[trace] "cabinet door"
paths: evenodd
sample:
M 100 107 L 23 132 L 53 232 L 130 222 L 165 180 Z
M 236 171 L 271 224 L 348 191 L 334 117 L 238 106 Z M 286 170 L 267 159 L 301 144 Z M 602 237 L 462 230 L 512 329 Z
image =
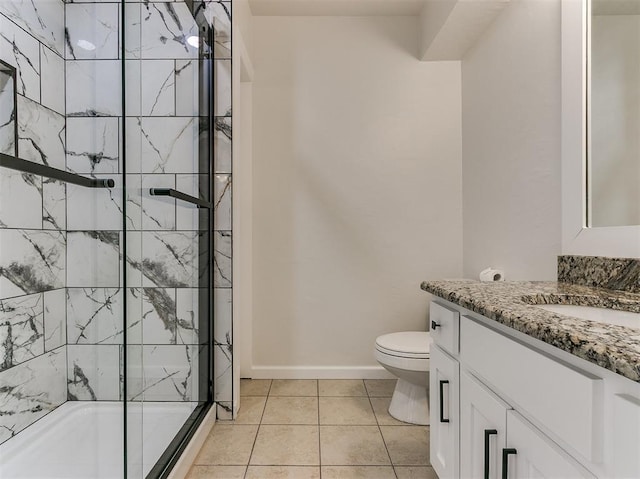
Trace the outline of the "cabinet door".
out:
M 459 475 L 458 463 L 459 441 L 459 362 L 448 355 L 437 346 L 432 344 L 430 355 L 430 454 L 432 466 L 440 479 L 457 479 Z
M 640 478 L 640 458 L 639 449 L 640 441 L 640 399 L 626 394 L 616 394 L 613 398 L 613 448 L 612 472 L 611 477 L 620 478 Z
M 501 459 L 502 451 L 506 446 L 506 416 L 509 406 L 467 371 L 462 370 L 460 376 L 460 477 L 467 479 L 499 479 L 501 475 Z
M 595 476 L 588 471 L 575 460 L 516 412 L 510 409 L 507 413 L 507 444 L 513 454 L 508 455 L 508 461 L 502 460 L 502 467 L 507 466 L 507 475 L 502 476 L 510 479 L 571 479 L 584 478 L 595 479 Z

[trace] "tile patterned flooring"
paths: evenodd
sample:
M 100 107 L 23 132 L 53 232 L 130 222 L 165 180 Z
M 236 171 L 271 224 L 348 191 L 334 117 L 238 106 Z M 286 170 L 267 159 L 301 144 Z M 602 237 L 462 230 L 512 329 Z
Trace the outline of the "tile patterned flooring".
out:
M 387 410 L 396 380 L 241 380 L 241 408 L 235 421 L 217 421 L 194 463 L 186 479 L 351 479 L 438 479 L 429 462 L 429 426 L 413 426 L 397 421 L 388 414 Z

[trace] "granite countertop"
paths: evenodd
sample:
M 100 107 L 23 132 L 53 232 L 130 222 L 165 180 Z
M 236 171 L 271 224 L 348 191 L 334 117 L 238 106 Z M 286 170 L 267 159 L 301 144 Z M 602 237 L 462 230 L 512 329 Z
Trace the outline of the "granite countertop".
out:
M 542 341 L 621 375 L 636 382 L 640 382 L 640 328 L 636 329 L 584 320 L 550 312 L 533 306 L 537 304 L 566 304 L 601 307 L 640 313 L 640 294 L 559 282 L 492 282 L 486 283 L 464 280 L 448 280 L 444 281 L 426 281 L 421 284 L 421 289 Z

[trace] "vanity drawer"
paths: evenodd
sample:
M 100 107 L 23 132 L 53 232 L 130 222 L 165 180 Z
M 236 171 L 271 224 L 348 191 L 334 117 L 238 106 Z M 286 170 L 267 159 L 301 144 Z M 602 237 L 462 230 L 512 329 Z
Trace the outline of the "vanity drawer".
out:
M 461 360 L 512 406 L 520 411 L 557 440 L 567 445 L 589 461 L 597 463 L 602 459 L 604 420 L 603 401 L 604 387 L 602 379 L 592 374 L 560 361 L 489 328 L 464 315 L 461 319 L 460 340 Z
M 459 312 L 454 309 L 448 307 L 441 304 L 436 301 L 432 301 L 430 305 L 430 335 L 434 342 L 446 351 L 452 354 L 457 355 L 459 351 Z

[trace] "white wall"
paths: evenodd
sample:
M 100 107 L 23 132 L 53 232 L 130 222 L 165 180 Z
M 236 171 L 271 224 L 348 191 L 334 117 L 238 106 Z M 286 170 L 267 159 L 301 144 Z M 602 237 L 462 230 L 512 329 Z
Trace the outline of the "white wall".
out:
M 505 268 L 507 280 L 554 280 L 556 276 L 556 257 L 561 251 L 560 108 L 560 0 L 513 0 L 474 47 L 464 57 L 462 63 L 464 270 L 465 276 L 477 278 L 478 272 L 488 266 Z
M 253 134 L 253 351 L 254 377 L 359 377 L 378 374 L 373 354 L 374 340 L 378 334 L 407 329 L 425 329 L 428 298 L 419 288 L 421 280 L 461 276 L 462 270 L 460 63 L 418 63 L 415 52 L 418 42 L 416 17 L 254 17 L 253 30 Z

